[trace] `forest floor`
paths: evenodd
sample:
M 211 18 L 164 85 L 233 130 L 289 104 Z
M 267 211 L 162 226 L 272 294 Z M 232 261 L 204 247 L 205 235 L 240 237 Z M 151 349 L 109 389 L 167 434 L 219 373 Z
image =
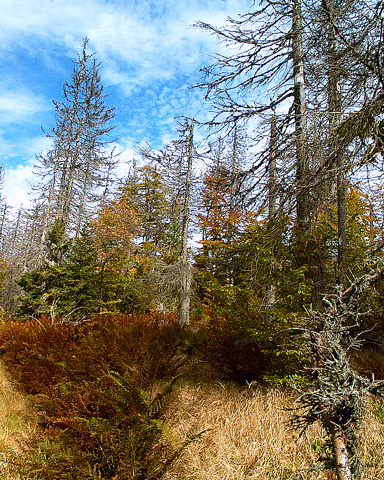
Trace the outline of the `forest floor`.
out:
M 193 371 L 178 383 L 166 413 L 166 421 L 170 428 L 167 433 L 167 441 L 179 444 L 197 433 L 206 431 L 201 437 L 187 446 L 180 457 L 167 471 L 162 480 L 269 480 L 284 480 L 293 479 L 311 480 L 334 479 L 332 471 L 321 469 L 321 458 L 326 456 L 327 448 L 324 432 L 319 425 L 315 425 L 300 437 L 289 425 L 297 395 L 289 391 L 252 385 L 240 386 L 233 383 L 218 380 L 208 366 L 199 366 L 199 372 Z M 33 435 L 35 427 L 32 412 L 28 411 L 27 400 L 16 390 L 0 363 L 0 454 L 3 458 L 0 462 L 1 478 L 5 480 L 17 480 L 24 477 L 9 473 L 7 461 L 20 461 L 21 470 L 28 436 Z M 382 404 L 372 400 L 361 433 L 362 458 L 365 465 L 363 480 L 378 480 L 384 478 L 384 409 Z

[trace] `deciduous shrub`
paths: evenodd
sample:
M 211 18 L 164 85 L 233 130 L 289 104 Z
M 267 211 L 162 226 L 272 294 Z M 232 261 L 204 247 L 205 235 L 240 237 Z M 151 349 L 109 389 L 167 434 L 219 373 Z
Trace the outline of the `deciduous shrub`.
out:
M 212 365 L 227 378 L 242 383 L 246 381 L 259 380 L 269 367 L 270 363 L 266 355 L 262 350 L 259 343 L 251 339 L 242 328 L 237 328 L 229 321 L 221 317 L 212 318 L 203 326 L 198 328 L 192 338 L 192 343 L 194 350 L 198 356 Z

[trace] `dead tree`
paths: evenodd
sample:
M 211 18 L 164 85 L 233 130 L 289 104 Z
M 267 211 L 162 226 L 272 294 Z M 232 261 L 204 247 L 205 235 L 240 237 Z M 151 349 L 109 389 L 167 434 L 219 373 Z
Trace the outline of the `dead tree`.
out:
M 193 118 L 188 127 L 189 130 L 187 144 L 187 168 L 185 182 L 185 192 L 183 205 L 182 228 L 182 248 L 180 260 L 182 268 L 181 283 L 180 288 L 178 317 L 180 325 L 189 325 L 190 315 L 191 288 L 192 274 L 192 268 L 191 263 L 188 257 L 188 238 L 190 218 L 191 181 L 192 174 L 193 152 L 193 140 L 194 120 Z
M 358 279 L 347 289 L 324 299 L 327 307 L 324 311 L 308 311 L 308 325 L 305 331 L 305 347 L 314 363 L 309 369 L 312 380 L 311 387 L 303 391 L 298 388 L 301 394 L 298 400 L 303 412 L 295 416 L 291 423 L 303 433 L 309 425 L 319 421 L 325 428 L 332 446 L 333 458 L 333 466 L 338 480 L 360 480 L 362 469 L 359 457 L 358 430 L 366 409 L 368 393 L 378 394 L 384 390 L 384 381 L 375 381 L 373 376 L 369 379 L 358 374 L 350 365 L 351 351 L 361 348 L 364 332 L 361 332 L 361 313 L 359 309 L 359 295 L 384 277 L 384 265 L 382 261 L 369 273 Z
M 277 174 L 276 169 L 278 134 L 276 124 L 276 118 L 274 115 L 270 122 L 270 136 L 269 149 L 268 174 L 268 219 L 271 221 L 275 220 L 277 207 Z M 271 267 L 271 282 L 266 286 L 265 305 L 267 311 L 273 309 L 276 301 L 276 289 L 273 281 L 274 261 L 272 258 Z
M 87 52 L 88 39 L 84 39 L 82 49 L 74 63 L 71 82 L 65 82 L 63 88 L 63 100 L 54 102 L 56 117 L 56 124 L 46 135 L 52 139 L 53 146 L 48 152 L 37 157 L 36 173 L 40 175 L 40 182 L 34 189 L 39 192 L 39 201 L 43 213 L 40 241 L 40 256 L 42 255 L 45 239 L 53 220 L 63 225 L 66 233 L 78 233 L 87 220 L 99 206 L 98 193 L 104 183 L 103 171 L 109 166 L 113 159 L 110 145 L 114 140 L 110 135 L 114 127 L 110 122 L 114 117 L 114 109 L 106 106 L 104 90 L 100 77 L 100 65 L 92 55 Z

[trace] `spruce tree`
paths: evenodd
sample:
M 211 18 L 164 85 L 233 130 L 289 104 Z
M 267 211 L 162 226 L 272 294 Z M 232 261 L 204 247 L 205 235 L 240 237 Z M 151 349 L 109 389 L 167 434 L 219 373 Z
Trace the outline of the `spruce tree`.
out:
M 100 65 L 92 54 L 87 53 L 88 40 L 84 39 L 81 52 L 74 63 L 71 81 L 63 84 L 63 100 L 54 102 L 56 114 L 56 124 L 46 135 L 52 139 L 52 148 L 38 158 L 37 171 L 41 178 L 41 182 L 37 189 L 41 192 L 39 200 L 43 210 L 40 240 L 40 251 L 42 252 L 46 235 L 50 225 L 55 221 L 61 224 L 66 234 L 78 234 L 90 215 L 102 201 L 98 201 L 98 189 L 105 193 L 107 187 L 104 183 L 111 180 L 110 168 L 113 163 L 113 156 L 109 146 L 112 140 L 110 134 L 114 127 L 110 123 L 114 116 L 114 109 L 107 107 L 103 88 L 100 77 Z

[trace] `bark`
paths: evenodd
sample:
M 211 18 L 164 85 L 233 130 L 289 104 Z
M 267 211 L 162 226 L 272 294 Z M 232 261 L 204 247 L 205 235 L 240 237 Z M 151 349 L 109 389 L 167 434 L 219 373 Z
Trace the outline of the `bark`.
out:
M 302 17 L 301 0 L 294 0 L 293 5 L 292 32 L 292 49 L 294 84 L 294 101 L 295 123 L 296 161 L 296 184 L 297 220 L 299 235 L 305 234 L 309 233 L 310 225 L 310 216 L 309 175 L 308 140 L 307 127 L 307 115 L 304 72 L 302 25 Z
M 229 214 L 232 215 L 236 211 L 237 197 L 238 192 L 239 188 L 239 157 L 239 146 L 238 129 L 237 125 L 235 125 L 232 144 L 231 166 L 230 176 L 231 174 L 231 187 L 229 203 Z M 230 232 L 230 236 L 229 240 L 232 241 L 232 232 Z
M 55 196 L 55 190 L 57 179 L 58 172 L 59 168 L 58 162 L 55 157 L 53 160 L 53 166 L 52 177 L 49 183 L 49 187 L 48 191 L 47 202 L 43 215 L 42 220 L 41 230 L 39 238 L 37 264 L 42 266 L 44 259 L 44 248 L 47 234 L 49 229 L 49 225 L 51 220 L 51 215 L 54 208 L 53 204 Z
M 4 250 L 5 229 L 9 207 L 5 202 L 2 206 L 0 216 L 0 235 L 1 249 Z
M 192 271 L 192 267 L 191 262 L 187 259 L 186 261 L 181 263 L 182 270 L 181 275 L 181 285 L 179 299 L 179 312 L 178 316 L 179 324 L 183 326 L 188 326 L 190 322 L 190 309 L 191 291 Z
M 270 137 L 269 148 L 268 171 L 268 218 L 272 219 L 276 216 L 277 196 L 277 173 L 276 169 L 277 165 L 277 142 L 278 140 L 276 122 L 276 118 L 277 117 L 273 116 L 270 123 Z
M 346 257 L 346 191 L 344 174 L 342 170 L 342 166 L 338 165 L 340 170 L 337 177 L 337 206 L 338 228 L 338 255 L 337 259 L 338 273 L 338 285 L 345 285 L 347 280 L 346 275 L 346 264 L 347 266 Z
M 343 150 L 337 149 L 336 130 L 341 121 L 341 112 L 342 108 L 341 95 L 341 85 L 340 81 L 341 75 L 339 52 L 336 30 L 336 8 L 334 0 L 324 0 L 323 5 L 328 21 L 328 100 L 329 122 L 329 146 L 330 153 L 337 151 L 337 156 L 335 157 L 336 177 L 336 188 L 338 228 L 338 250 L 337 254 L 338 276 L 338 283 L 345 286 L 346 280 L 346 225 L 345 221 L 346 205 L 345 170 Z
M 80 196 L 79 207 L 78 205 L 77 216 L 76 229 L 75 236 L 77 239 L 80 235 L 82 226 L 83 226 L 86 215 L 86 205 L 88 190 L 89 185 L 92 183 L 90 178 L 91 174 L 91 165 L 89 161 L 85 168 L 83 181 L 82 184 L 81 191 L 79 192 Z
M 188 237 L 190 217 L 191 182 L 192 174 L 193 152 L 193 143 L 194 119 L 192 119 L 189 129 L 189 134 L 187 148 L 187 168 L 185 184 L 185 189 L 183 211 L 182 228 L 181 263 L 181 284 L 179 300 L 179 312 L 178 317 L 180 325 L 185 326 L 189 325 L 190 319 L 191 282 L 192 272 L 192 267 L 188 257 Z
M 276 301 L 276 290 L 275 285 L 271 283 L 272 284 L 267 285 L 265 299 L 265 307 L 268 311 L 269 310 L 273 309 Z
M 349 463 L 349 458 L 347 444 L 345 437 L 342 430 L 340 426 L 330 422 L 329 428 L 331 439 L 334 457 L 337 480 L 353 480 L 353 477 Z
M 268 216 L 269 220 L 273 220 L 276 214 L 277 196 L 276 192 L 277 178 L 276 166 L 277 154 L 277 139 L 276 117 L 273 116 L 270 123 L 270 135 L 269 152 L 268 175 Z M 271 283 L 266 286 L 265 307 L 268 310 L 273 308 L 276 300 L 275 293 L 275 285 Z M 271 275 L 273 275 L 274 267 L 274 260 L 272 257 L 271 270 Z

